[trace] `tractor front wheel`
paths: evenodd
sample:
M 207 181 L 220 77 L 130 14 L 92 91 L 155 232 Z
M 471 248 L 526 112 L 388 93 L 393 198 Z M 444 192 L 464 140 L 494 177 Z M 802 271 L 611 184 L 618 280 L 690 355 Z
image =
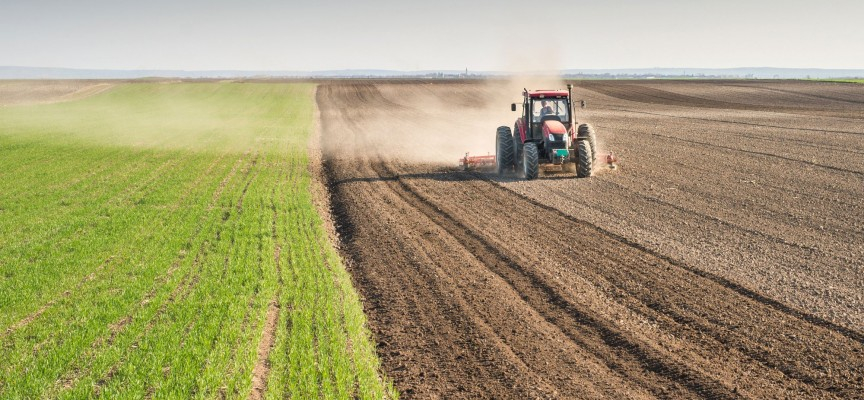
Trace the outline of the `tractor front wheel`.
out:
M 592 176 L 594 156 L 590 144 L 588 140 L 577 140 L 577 146 L 578 160 L 577 177 L 583 178 Z
M 514 164 L 514 147 L 512 135 L 509 127 L 502 126 L 497 129 L 496 136 L 496 170 L 499 175 L 511 172 Z
M 539 174 L 539 159 L 538 150 L 536 144 L 530 142 L 523 145 L 523 159 L 522 165 L 524 178 L 527 180 L 532 180 L 537 178 Z

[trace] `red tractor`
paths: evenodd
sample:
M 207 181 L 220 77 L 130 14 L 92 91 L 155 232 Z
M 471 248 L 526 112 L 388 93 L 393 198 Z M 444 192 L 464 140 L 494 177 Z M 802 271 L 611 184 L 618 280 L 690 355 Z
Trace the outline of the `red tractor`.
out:
M 596 137 L 592 127 L 587 124 L 577 124 L 574 119 L 574 106 L 572 102 L 572 85 L 567 84 L 568 90 L 524 90 L 523 94 L 522 115 L 517 119 L 513 130 L 506 126 L 502 126 L 497 129 L 496 144 L 496 169 L 499 174 L 507 174 L 515 171 L 528 180 L 538 178 L 540 164 L 558 165 L 562 168 L 575 164 L 577 177 L 591 177 L 596 157 Z M 516 111 L 517 106 L 514 102 L 511 106 L 511 111 Z M 579 105 L 584 108 L 585 104 L 583 100 Z

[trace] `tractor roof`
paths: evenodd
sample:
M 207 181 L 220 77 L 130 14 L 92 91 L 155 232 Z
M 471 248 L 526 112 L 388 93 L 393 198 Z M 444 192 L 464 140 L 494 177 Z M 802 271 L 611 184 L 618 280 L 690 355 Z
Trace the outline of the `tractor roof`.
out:
M 531 91 L 525 91 L 524 95 L 531 98 L 550 98 L 567 97 L 569 93 L 565 90 L 535 90 Z

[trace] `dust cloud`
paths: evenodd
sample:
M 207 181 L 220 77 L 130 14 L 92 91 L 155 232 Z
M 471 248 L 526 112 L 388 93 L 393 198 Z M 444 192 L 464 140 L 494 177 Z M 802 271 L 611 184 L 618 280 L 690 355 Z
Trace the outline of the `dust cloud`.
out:
M 350 153 L 362 157 L 372 156 L 411 162 L 457 165 L 459 159 L 467 153 L 474 155 L 495 154 L 495 132 L 500 125 L 512 128 L 521 111 L 523 89 L 563 89 L 567 86 L 560 78 L 535 75 L 525 75 L 473 81 L 440 82 L 424 81 L 381 83 L 344 89 L 358 91 L 363 103 L 350 105 L 356 115 L 352 119 L 356 124 L 347 128 L 355 131 L 357 135 L 350 151 L 338 151 L 342 154 Z M 511 103 L 517 103 L 517 112 L 512 112 L 510 108 Z M 353 97 L 347 93 L 343 93 L 344 97 Z
M 104 82 L 81 80 L 9 80 L 0 82 L 0 107 L 8 106 L 23 105 L 48 104 L 76 100 L 98 94 L 112 88 L 115 84 L 111 82 Z
M 522 90 L 552 89 L 566 89 L 566 82 L 561 78 L 559 70 L 561 46 L 547 42 L 541 45 L 534 45 L 534 52 L 514 59 L 511 45 L 501 49 L 502 70 L 511 71 L 510 75 L 480 80 L 433 81 L 429 80 L 382 82 L 359 84 L 350 87 L 343 85 L 340 93 L 333 93 L 334 97 L 323 101 L 336 101 L 342 107 L 349 108 L 354 125 L 345 128 L 357 132 L 350 149 L 329 149 L 345 155 L 401 160 L 411 162 L 457 165 L 459 159 L 467 153 L 474 155 L 495 155 L 495 134 L 499 126 L 513 127 L 521 112 Z M 509 108 L 513 102 L 517 105 L 515 113 Z

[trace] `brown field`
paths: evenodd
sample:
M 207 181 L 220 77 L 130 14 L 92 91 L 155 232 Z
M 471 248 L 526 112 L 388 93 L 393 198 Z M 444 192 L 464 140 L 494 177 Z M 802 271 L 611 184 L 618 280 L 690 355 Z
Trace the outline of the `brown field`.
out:
M 115 82 L 95 80 L 0 80 L 0 107 L 12 105 L 37 104 L 51 103 L 76 100 L 100 93 L 114 86 Z
M 520 97 L 511 84 L 335 81 L 319 86 L 325 172 L 343 252 L 362 296 L 385 371 L 406 398 L 864 398 L 864 137 L 864 85 L 830 83 L 705 81 L 576 82 L 575 95 L 590 105 L 576 119 L 595 124 L 602 149 L 612 149 L 621 158 L 619 170 L 599 170 L 595 177 L 576 180 L 572 174 L 550 174 L 530 183 L 482 172 L 459 172 L 454 165 L 464 151 L 493 151 L 495 127 L 514 123 L 508 104 Z

